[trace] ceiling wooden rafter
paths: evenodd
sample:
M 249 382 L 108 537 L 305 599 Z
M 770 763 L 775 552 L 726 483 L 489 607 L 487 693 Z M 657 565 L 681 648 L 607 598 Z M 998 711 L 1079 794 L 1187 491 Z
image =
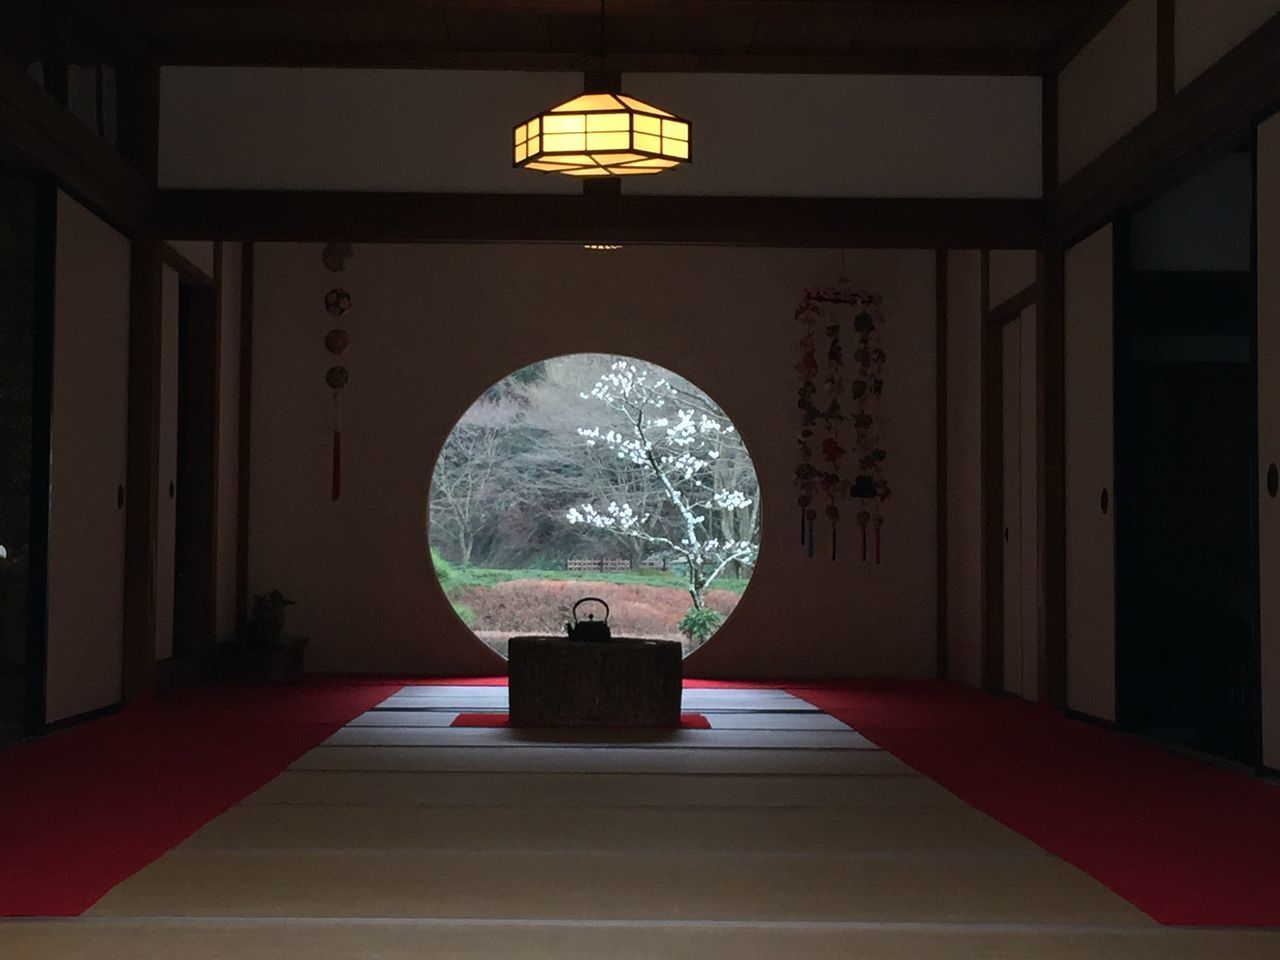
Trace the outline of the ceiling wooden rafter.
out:
M 580 71 L 600 50 L 599 0 L 62 0 L 62 33 L 69 62 L 140 60 L 170 64 L 383 67 Z M 1113 11 L 1115 0 L 609 0 L 603 40 L 610 68 L 626 72 L 884 73 L 1030 75 L 1044 73 L 1077 38 Z M 29 32 L 18 31 L 11 43 L 27 45 L 26 57 L 38 55 Z M 40 0 L 14 0 L 19 7 L 34 7 Z

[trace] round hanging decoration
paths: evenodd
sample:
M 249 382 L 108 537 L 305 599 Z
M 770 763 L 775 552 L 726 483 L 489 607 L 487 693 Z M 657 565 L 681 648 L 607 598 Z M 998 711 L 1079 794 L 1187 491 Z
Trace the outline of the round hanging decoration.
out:
M 883 322 L 879 296 L 850 288 L 842 282 L 834 288 L 807 290 L 794 314 L 801 326 L 798 404 L 801 416 L 794 484 L 798 491 L 801 543 L 811 558 L 815 551 L 814 525 L 820 503 L 831 530 L 831 558 L 836 556 L 841 501 L 846 494 L 864 502 L 855 519 L 862 536 L 862 560 L 867 560 L 867 527 L 875 531 L 875 562 L 880 563 L 881 505 L 890 497 L 890 488 L 882 469 L 887 456 L 882 444 L 882 420 L 879 409 L 884 384 L 882 374 L 886 357 L 879 338 Z M 852 369 L 845 369 L 845 338 L 853 341 Z M 855 464 L 852 479 L 842 471 L 847 453 Z
M 325 309 L 332 316 L 342 316 L 351 308 L 352 302 L 351 294 L 344 289 L 334 287 L 325 296 Z
M 342 272 L 354 257 L 354 251 L 351 244 L 331 242 L 326 245 L 322 252 L 322 262 L 326 269 L 334 273 Z
M 336 391 L 342 389 L 349 381 L 349 373 L 346 367 L 342 366 L 332 366 L 327 371 L 325 377 L 327 383 L 330 388 Z
M 333 328 L 326 334 L 324 343 L 327 351 L 336 356 L 345 353 L 349 347 L 351 342 L 351 336 L 347 331 L 339 328 Z

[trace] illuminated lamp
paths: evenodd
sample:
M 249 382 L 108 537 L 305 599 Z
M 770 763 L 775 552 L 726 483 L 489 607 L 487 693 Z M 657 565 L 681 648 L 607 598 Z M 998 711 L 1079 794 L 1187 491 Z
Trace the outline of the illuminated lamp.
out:
M 611 177 L 656 174 L 691 161 L 691 126 L 689 121 L 621 93 L 590 91 L 549 109 L 514 128 L 514 167 L 578 177 Z

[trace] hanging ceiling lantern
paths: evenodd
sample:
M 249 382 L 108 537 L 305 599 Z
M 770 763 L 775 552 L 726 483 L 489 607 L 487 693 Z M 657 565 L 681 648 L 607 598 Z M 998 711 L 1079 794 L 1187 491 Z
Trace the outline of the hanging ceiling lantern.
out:
M 621 93 L 587 93 L 553 107 L 514 128 L 514 166 L 581 177 L 623 176 L 659 173 L 691 160 L 689 121 Z

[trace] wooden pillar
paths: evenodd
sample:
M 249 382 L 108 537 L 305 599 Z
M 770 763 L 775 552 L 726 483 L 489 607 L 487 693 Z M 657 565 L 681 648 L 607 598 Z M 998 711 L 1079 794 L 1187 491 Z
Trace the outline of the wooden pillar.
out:
M 948 556 L 949 542 L 948 493 L 948 324 L 948 253 L 944 248 L 935 251 L 935 337 L 935 391 L 936 463 L 935 492 L 937 612 L 936 621 L 936 675 L 938 679 L 947 679 L 949 675 L 948 592 L 949 573 Z
M 1004 528 L 1003 455 L 1003 375 L 1001 326 L 990 319 L 990 252 L 983 250 L 981 265 L 981 385 L 982 545 L 984 585 L 983 596 L 983 631 L 982 684 L 986 692 L 997 693 L 1004 690 L 1003 664 Z

